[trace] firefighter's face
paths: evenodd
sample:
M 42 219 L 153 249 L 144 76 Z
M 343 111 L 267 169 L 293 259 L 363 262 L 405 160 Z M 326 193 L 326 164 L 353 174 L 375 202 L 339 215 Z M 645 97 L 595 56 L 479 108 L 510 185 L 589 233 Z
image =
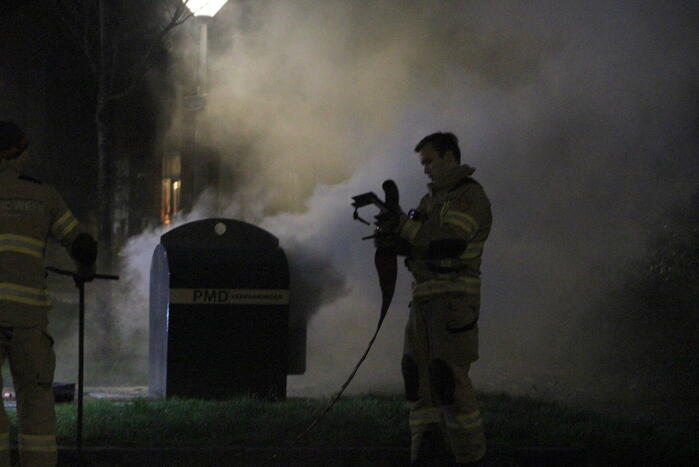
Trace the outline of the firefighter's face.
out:
M 424 172 L 432 181 L 438 181 L 453 170 L 459 166 L 454 157 L 452 152 L 448 151 L 441 157 L 431 144 L 427 144 L 420 150 L 419 155 L 421 165 L 423 166 Z

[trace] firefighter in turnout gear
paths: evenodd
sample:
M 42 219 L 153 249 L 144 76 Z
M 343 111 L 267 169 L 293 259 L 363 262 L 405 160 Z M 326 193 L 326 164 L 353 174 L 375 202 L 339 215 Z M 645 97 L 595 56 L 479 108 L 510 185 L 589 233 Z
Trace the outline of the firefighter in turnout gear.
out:
M 378 217 L 376 244 L 407 256 L 406 265 L 414 277 L 409 318 L 405 334 L 404 354 L 402 364 L 406 395 L 410 405 L 411 465 L 434 465 L 435 445 L 449 446 L 456 465 L 479 465 L 485 453 L 485 439 L 481 416 L 469 375 L 470 364 L 478 358 L 478 321 L 480 302 L 480 267 L 483 248 L 491 227 L 491 210 L 489 201 L 481 185 L 472 178 L 473 168 L 461 164 L 457 137 L 450 133 L 435 133 L 424 138 L 415 148 L 425 173 L 432 181 L 418 208 L 407 215 L 400 211 Z
M 80 225 L 56 190 L 49 185 L 22 174 L 21 169 L 28 157 L 28 141 L 19 127 L 11 122 L 0 122 L 0 366 L 8 359 L 16 393 L 18 420 L 18 442 L 21 466 L 52 466 L 56 464 L 56 447 L 53 384 L 55 357 L 52 347 L 53 341 L 47 332 L 47 313 L 51 304 L 46 288 L 46 276 L 44 270 L 44 256 L 48 238 L 52 237 L 66 247 L 77 265 L 79 278 L 88 282 L 94 275 L 94 265 L 97 254 L 96 242 Z M 0 406 L 0 466 L 10 466 L 9 424 L 4 409 Z

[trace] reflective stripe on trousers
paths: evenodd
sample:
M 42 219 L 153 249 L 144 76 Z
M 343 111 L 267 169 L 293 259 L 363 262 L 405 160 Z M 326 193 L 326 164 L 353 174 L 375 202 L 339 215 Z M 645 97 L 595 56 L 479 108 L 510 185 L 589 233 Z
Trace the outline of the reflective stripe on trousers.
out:
M 54 398 L 52 384 L 55 365 L 55 357 L 52 347 L 52 340 L 43 327 L 22 328 L 0 327 L 0 367 L 6 358 L 10 358 L 10 367 L 16 392 L 17 402 L 18 441 L 21 466 L 52 467 L 56 465 L 57 458 L 56 447 Z M 4 408 L 0 406 L 0 433 L 9 431 L 9 424 Z M 3 458 L 9 462 L 9 455 Z M 0 378 L 0 388 L 2 383 Z
M 479 409 L 469 413 L 455 413 L 451 411 L 446 411 L 445 416 L 445 423 L 448 429 L 457 429 L 467 431 L 477 431 L 483 428 Z
M 477 461 L 485 455 L 486 445 L 480 411 L 474 390 L 469 377 L 470 363 L 477 359 L 477 339 L 478 329 L 474 320 L 478 314 L 478 307 L 470 303 L 470 297 L 442 297 L 424 301 L 413 301 L 406 329 L 404 354 L 412 359 L 417 369 L 417 398 L 410 402 L 411 455 L 412 462 L 426 454 L 420 452 L 426 433 L 436 428 L 446 437 L 452 453 L 457 462 L 464 463 Z
M 442 408 L 429 407 L 429 408 L 411 409 L 409 416 L 409 422 L 411 437 L 411 461 L 417 460 L 423 437 L 426 432 L 434 429 L 440 425 L 442 421 Z
M 467 463 L 480 459 L 485 455 L 486 449 L 486 441 L 480 413 L 477 411 L 474 412 L 461 414 L 452 412 L 452 413 L 447 412 L 445 416 L 446 422 L 446 433 L 454 456 L 457 463 Z
M 470 462 L 482 458 L 485 454 L 485 439 L 480 411 L 477 409 L 468 413 L 460 412 L 455 406 L 446 406 L 442 407 L 430 407 L 411 410 L 409 418 L 411 437 L 411 462 L 417 460 L 424 435 L 429 431 L 443 428 L 456 462 Z

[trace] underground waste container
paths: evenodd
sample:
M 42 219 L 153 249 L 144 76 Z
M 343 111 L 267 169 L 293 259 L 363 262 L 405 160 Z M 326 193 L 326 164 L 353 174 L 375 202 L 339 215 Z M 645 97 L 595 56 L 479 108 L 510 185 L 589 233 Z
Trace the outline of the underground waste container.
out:
M 286 396 L 287 354 L 289 331 L 289 270 L 287 260 L 277 238 L 263 229 L 241 221 L 226 219 L 206 219 L 183 225 L 163 235 L 152 256 L 150 292 L 149 367 L 149 393 L 156 397 L 192 397 L 208 399 L 222 399 L 248 395 L 276 399 Z

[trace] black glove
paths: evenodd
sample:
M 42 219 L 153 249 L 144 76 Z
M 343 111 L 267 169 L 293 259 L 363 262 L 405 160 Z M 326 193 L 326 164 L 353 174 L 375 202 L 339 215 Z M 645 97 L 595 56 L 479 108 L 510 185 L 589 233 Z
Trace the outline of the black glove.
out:
M 399 233 L 402 226 L 405 215 L 400 208 L 397 211 L 393 211 L 380 214 L 376 216 L 376 228 L 374 236 L 374 243 L 377 249 L 379 248 L 392 251 L 397 254 L 402 255 L 408 255 L 410 251 L 410 244 L 404 239 L 400 237 Z
M 384 236 L 388 235 L 397 234 L 397 230 L 400 220 L 399 216 L 393 213 L 383 213 L 375 216 L 376 222 L 375 221 L 376 229 L 375 234 Z
M 75 274 L 74 279 L 77 286 L 81 283 L 89 282 L 93 280 L 96 272 L 95 262 L 97 257 L 97 242 L 88 233 L 81 233 L 76 237 L 71 246 L 70 251 L 71 256 L 75 262 L 77 270 Z
M 399 206 L 397 206 L 390 211 L 381 213 L 375 217 L 376 221 L 375 223 L 377 227 L 376 233 L 391 234 L 398 234 L 404 223 L 407 218 L 407 216 Z
M 396 234 L 376 234 L 374 237 L 374 244 L 377 249 L 389 250 L 400 256 L 406 256 L 410 255 L 411 249 L 410 243 Z

